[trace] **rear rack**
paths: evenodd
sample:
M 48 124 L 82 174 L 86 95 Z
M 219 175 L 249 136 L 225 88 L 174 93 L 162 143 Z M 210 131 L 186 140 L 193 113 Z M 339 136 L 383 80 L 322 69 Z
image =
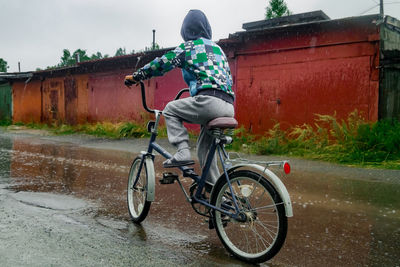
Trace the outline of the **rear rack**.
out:
M 246 159 L 241 157 L 239 153 L 235 152 L 227 152 L 227 157 L 225 161 L 227 163 L 247 164 L 258 164 L 266 167 L 264 168 L 266 169 L 272 166 L 276 166 L 284 168 L 286 174 L 287 172 L 287 175 L 290 171 L 290 167 L 289 162 L 288 160 L 276 161 L 264 161 L 252 160 Z

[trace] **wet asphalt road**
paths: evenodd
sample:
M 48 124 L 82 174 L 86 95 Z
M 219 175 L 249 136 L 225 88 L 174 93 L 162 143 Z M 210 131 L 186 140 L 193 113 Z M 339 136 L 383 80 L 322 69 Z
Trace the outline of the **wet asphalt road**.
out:
M 126 204 L 126 185 L 130 164 L 135 155 L 146 146 L 146 139 L 113 141 L 83 136 L 44 136 L 37 132 L 21 131 L 4 132 L 0 130 L 0 258 L 3 266 L 172 266 L 181 265 L 204 266 L 244 266 L 247 265 L 230 257 L 223 247 L 214 231 L 208 230 L 207 223 L 191 209 L 177 185 L 156 185 L 156 201 L 152 205 L 149 215 L 140 227 L 129 222 Z M 279 266 L 400 266 L 400 171 L 384 170 L 369 170 L 295 159 L 291 159 L 293 173 L 283 179 L 293 200 L 294 217 L 289 219 L 289 230 L 285 245 L 277 256 L 264 265 Z M 156 157 L 156 171 L 159 178 L 162 174 L 161 159 Z M 185 185 L 190 185 L 190 180 L 182 180 Z M 268 157 L 252 157 L 258 159 L 273 159 Z M 284 175 L 278 170 L 279 177 Z

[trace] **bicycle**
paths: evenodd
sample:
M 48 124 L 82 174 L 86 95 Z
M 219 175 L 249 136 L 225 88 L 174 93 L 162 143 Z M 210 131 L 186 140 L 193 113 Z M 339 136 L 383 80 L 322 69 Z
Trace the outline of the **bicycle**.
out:
M 222 117 L 210 121 L 207 126 L 208 130 L 214 137 L 214 141 L 211 147 L 201 175 L 196 174 L 193 167 L 185 166 L 177 167 L 182 172 L 182 176 L 193 179 L 193 183 L 190 187 L 188 193 L 182 184 L 178 175 L 170 172 L 164 173 L 160 184 L 171 184 L 177 181 L 186 198 L 196 212 L 209 219 L 210 229 L 215 228 L 219 238 L 227 250 L 236 257 L 246 262 L 259 263 L 269 260 L 278 253 L 285 241 L 287 232 L 287 217 L 293 216 L 291 201 L 287 189 L 279 178 L 267 167 L 276 166 L 282 167 L 286 174 L 290 173 L 290 166 L 288 161 L 250 161 L 237 156 L 233 157 L 236 153 L 227 153 L 225 145 L 232 143 L 232 138 L 229 134 L 237 125 L 237 121 L 233 118 Z M 173 156 L 162 147 L 156 143 L 157 131 L 162 111 L 147 108 L 144 83 L 140 82 L 143 106 L 146 111 L 155 114 L 155 120 L 148 122 L 147 129 L 151 134 L 147 151 L 143 151 L 133 162 L 129 174 L 127 196 L 128 207 L 130 216 L 133 222 L 139 224 L 145 219 L 155 198 L 155 174 L 154 165 L 155 151 L 167 159 Z M 222 167 L 223 173 L 212 188 L 208 199 L 205 187 L 211 186 L 205 182 L 213 156 L 217 154 Z M 176 95 L 175 99 L 179 99 L 183 93 L 190 90 L 183 89 Z

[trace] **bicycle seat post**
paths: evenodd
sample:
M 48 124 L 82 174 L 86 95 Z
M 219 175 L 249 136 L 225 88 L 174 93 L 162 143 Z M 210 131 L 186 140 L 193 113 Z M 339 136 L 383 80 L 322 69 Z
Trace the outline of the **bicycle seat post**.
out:
M 206 162 L 202 170 L 202 173 L 198 189 L 195 196 L 196 198 L 200 198 L 201 194 L 201 190 L 202 190 L 205 184 L 211 165 L 216 153 L 218 147 L 231 142 L 233 140 L 224 135 L 224 130 L 228 129 L 232 129 L 236 127 L 238 123 L 234 118 L 230 117 L 219 117 L 214 119 L 207 123 L 206 128 L 211 134 L 215 138 L 211 146 L 207 157 Z

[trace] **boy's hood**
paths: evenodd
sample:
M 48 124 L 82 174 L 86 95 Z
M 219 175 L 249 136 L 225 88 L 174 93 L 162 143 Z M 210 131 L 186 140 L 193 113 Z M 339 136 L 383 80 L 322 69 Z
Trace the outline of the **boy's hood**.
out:
M 190 10 L 189 12 L 184 19 L 181 30 L 181 35 L 185 42 L 190 40 L 194 40 L 198 39 L 202 37 L 207 39 L 211 39 L 212 37 L 212 30 L 207 18 L 203 12 L 199 10 Z

